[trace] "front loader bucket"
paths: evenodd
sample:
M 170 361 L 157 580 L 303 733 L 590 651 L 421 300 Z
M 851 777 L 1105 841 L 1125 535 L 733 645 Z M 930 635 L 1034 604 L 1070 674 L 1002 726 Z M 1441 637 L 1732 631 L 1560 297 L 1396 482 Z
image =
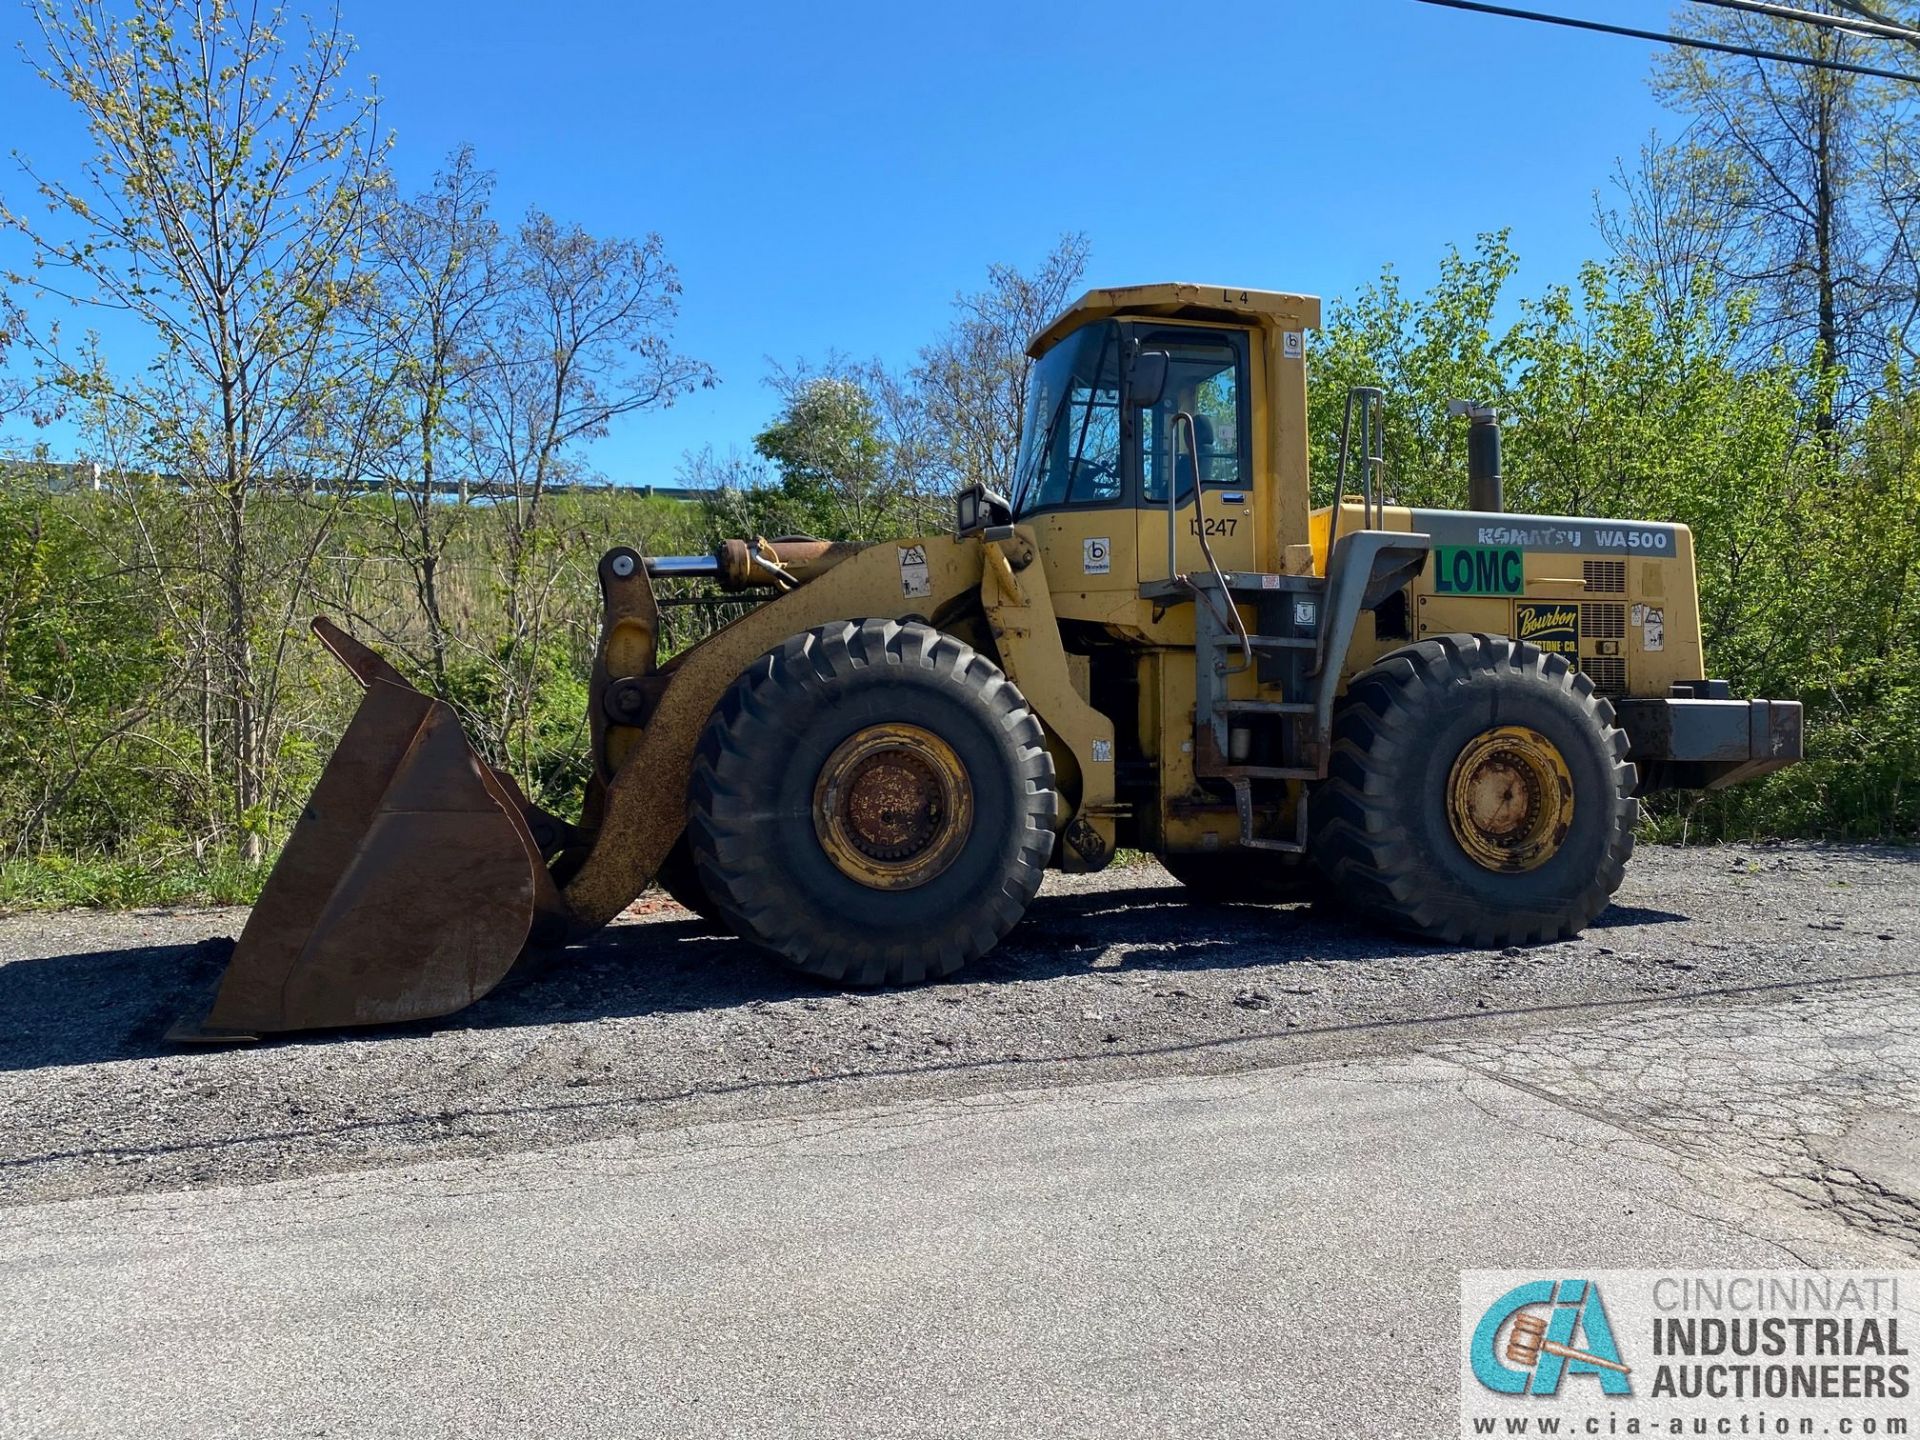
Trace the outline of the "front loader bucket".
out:
M 537 908 L 555 893 L 521 810 L 466 742 L 451 708 L 411 687 L 378 656 L 323 620 L 315 620 L 316 633 L 368 688 L 365 698 L 309 800 L 246 923 L 211 1009 L 201 1023 L 184 1023 L 169 1036 L 178 1040 L 229 1040 L 270 1032 L 394 1022 L 445 1015 L 479 999 L 505 975 L 527 940 Z

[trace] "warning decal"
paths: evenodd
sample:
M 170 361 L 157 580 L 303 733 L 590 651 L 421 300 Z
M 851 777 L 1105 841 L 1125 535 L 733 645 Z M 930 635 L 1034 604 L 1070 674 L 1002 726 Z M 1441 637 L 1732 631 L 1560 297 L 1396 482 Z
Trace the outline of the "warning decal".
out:
M 903 596 L 912 598 L 929 596 L 932 592 L 926 550 L 924 546 L 899 546 L 899 566 Z

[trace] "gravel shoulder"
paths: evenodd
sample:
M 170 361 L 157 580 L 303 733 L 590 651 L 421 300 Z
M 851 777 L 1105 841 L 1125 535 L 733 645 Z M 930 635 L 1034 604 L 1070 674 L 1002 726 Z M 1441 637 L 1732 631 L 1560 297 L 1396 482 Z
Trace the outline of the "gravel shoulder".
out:
M 1422 946 L 1301 908 L 1195 907 L 1157 865 L 1051 879 L 1023 926 L 958 981 L 916 990 L 842 994 L 790 975 L 738 942 L 708 935 L 679 907 L 652 897 L 590 945 L 521 967 L 486 1001 L 442 1022 L 222 1049 L 177 1049 L 160 1038 L 172 1022 L 205 1002 L 244 911 L 25 914 L 0 921 L 0 1205 L 217 1186 L 549 1147 L 723 1119 L 799 1115 L 924 1096 L 1004 1091 L 1152 1075 L 1222 1073 L 1355 1055 L 1491 1044 L 1589 1012 L 1630 1036 L 1636 1006 L 1781 1004 L 1839 987 L 1910 996 L 1920 975 L 1920 852 L 1829 845 L 1642 850 L 1613 909 L 1573 942 L 1488 954 Z

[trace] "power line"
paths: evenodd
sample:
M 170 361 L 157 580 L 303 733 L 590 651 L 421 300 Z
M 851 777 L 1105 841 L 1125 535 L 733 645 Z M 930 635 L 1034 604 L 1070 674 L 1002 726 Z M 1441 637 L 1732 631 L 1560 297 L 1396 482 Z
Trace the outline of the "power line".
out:
M 1652 31 L 1468 0 L 1416 0 L 1424 4 L 1587 31 L 1798 66 L 1920 85 L 1920 75 L 1770 50 L 1664 32 Z
M 1885 15 L 1855 0 L 1830 0 L 1837 8 L 1850 14 L 1878 25 L 1893 25 L 1896 24 Z M 1920 32 L 1909 31 L 1905 39 L 1905 43 L 1920 49 Z
M 1858 0 L 1828 0 L 1839 8 L 1854 15 L 1880 24 L 1891 25 L 1896 23 L 1885 15 Z
M 1920 32 L 1882 19 L 1862 9 L 1846 6 L 1849 15 L 1834 15 L 1801 9 L 1765 0 L 1693 0 L 1694 3 L 1841 31 L 1853 35 L 1912 42 L 1920 41 Z

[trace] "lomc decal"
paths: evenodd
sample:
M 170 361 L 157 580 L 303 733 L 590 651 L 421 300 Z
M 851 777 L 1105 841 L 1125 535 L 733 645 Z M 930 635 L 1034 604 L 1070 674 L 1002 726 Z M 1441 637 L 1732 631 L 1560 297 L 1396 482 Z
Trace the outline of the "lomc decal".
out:
M 1513 638 L 1534 645 L 1544 653 L 1561 655 L 1571 658 L 1578 656 L 1580 633 L 1580 611 L 1577 605 L 1554 603 L 1515 603 Z
M 1524 566 L 1522 552 L 1516 548 L 1494 547 L 1439 547 L 1434 550 L 1435 584 L 1437 593 L 1461 595 L 1518 595 L 1524 590 Z

